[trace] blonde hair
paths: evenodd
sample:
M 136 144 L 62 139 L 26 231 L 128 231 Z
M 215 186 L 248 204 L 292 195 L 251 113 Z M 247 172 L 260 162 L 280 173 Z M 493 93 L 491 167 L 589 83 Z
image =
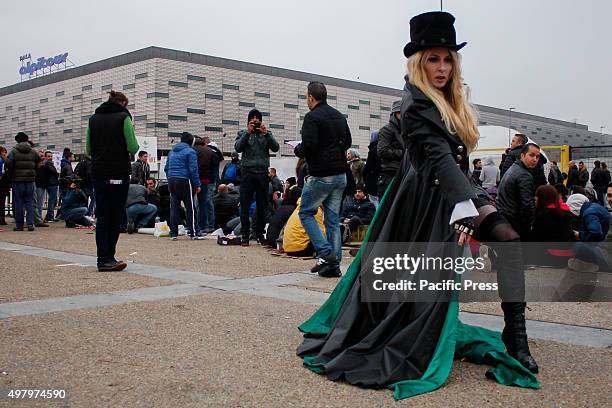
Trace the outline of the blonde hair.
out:
M 452 71 L 449 81 L 442 90 L 435 88 L 428 80 L 425 69 L 425 65 L 432 52 L 430 48 L 413 54 L 407 61 L 409 81 L 423 92 L 435 105 L 441 114 L 442 120 L 450 133 L 456 133 L 467 147 L 469 152 L 473 151 L 478 143 L 479 135 L 477 127 L 478 115 L 476 110 L 468 100 L 462 81 L 459 54 L 453 50 L 449 50 L 452 60 Z

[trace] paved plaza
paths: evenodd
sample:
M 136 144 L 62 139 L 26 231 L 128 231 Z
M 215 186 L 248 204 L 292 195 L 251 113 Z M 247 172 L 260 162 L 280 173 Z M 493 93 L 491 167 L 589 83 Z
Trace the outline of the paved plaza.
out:
M 612 405 L 609 375 L 612 370 L 612 317 L 608 303 L 531 303 L 527 314 L 532 353 L 540 365 L 542 386 L 539 391 L 503 386 L 485 378 L 486 367 L 457 360 L 445 386 L 434 392 L 395 403 L 391 391 L 363 389 L 340 382 L 334 383 L 302 367 L 301 359 L 294 352 L 302 337 L 296 329 L 326 298 L 339 279 L 324 279 L 307 272 L 313 261 L 270 256 L 262 247 L 220 247 L 215 240 L 173 242 L 144 235 L 122 235 L 119 241 L 118 258 L 128 261 L 128 269 L 120 273 L 99 273 L 95 267 L 95 241 L 91 231 L 64 228 L 63 222 L 31 233 L 11 231 L 6 227 L 0 236 L 0 389 L 65 389 L 68 398 L 60 401 L 13 401 L 0 397 L 0 406 L 113 407 L 225 407 L 280 407 L 413 406 L 417 407 L 510 406 L 580 407 Z M 504 323 L 497 303 L 463 304 L 461 318 L 465 322 L 501 330 Z M 346 270 L 351 259 L 346 259 L 342 269 Z

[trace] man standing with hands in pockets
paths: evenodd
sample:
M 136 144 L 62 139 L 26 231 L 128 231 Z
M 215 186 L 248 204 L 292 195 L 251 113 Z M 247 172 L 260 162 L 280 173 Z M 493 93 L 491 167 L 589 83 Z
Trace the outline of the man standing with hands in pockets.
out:
M 249 112 L 247 130 L 239 131 L 235 143 L 235 152 L 242 153 L 240 191 L 240 215 L 243 246 L 249 246 L 250 226 L 249 211 L 253 195 L 255 193 L 257 216 L 255 230 L 255 235 L 259 243 L 264 243 L 265 216 L 268 203 L 267 197 L 268 191 L 268 170 L 270 166 L 269 151 L 275 152 L 279 151 L 279 145 L 262 121 L 262 115 L 257 109 L 253 109 Z

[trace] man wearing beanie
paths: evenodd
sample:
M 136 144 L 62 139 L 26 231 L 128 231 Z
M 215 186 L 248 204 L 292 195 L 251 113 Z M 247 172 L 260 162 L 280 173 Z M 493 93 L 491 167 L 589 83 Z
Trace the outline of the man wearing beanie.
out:
M 199 173 L 197 155 L 193 147 L 195 140 L 194 136 L 188 132 L 183 132 L 180 143 L 174 145 L 168 157 L 164 170 L 168 179 L 168 185 L 170 193 L 170 236 L 171 240 L 178 240 L 178 227 L 181 218 L 180 213 L 181 202 L 184 204 L 186 212 L 186 219 L 189 236 L 193 240 L 199 240 L 204 238 L 200 235 L 196 233 L 197 229 L 195 215 L 194 196 L 201 191 L 201 184 Z
M 121 271 L 127 267 L 126 263 L 115 259 L 116 247 L 119 237 L 121 225 L 124 216 L 131 172 L 131 157 L 137 152 L 139 147 L 135 137 L 131 114 L 127 109 L 128 99 L 123 93 L 110 90 L 109 99 L 98 107 L 90 118 L 86 133 L 86 144 L 85 153 L 91 157 L 91 178 L 96 200 L 96 211 L 97 221 L 95 234 L 97 250 L 97 264 L 99 272 L 110 272 Z
M 401 99 L 393 103 L 388 123 L 379 130 L 379 140 L 377 148 L 378 155 L 381 167 L 381 171 L 378 182 L 378 196 L 382 197 L 401 164 L 405 149 L 401 135 L 400 120 Z
M 28 231 L 34 231 L 34 208 L 33 201 L 35 189 L 36 169 L 38 164 L 41 160 L 40 155 L 31 147 L 27 133 L 19 132 L 15 137 L 17 144 L 8 155 L 6 162 L 7 169 L 12 172 L 13 178 L 13 191 L 15 223 L 16 223 L 15 231 L 23 231 L 24 225 L 24 209 L 27 215 L 27 227 Z
M 239 131 L 235 143 L 235 151 L 242 154 L 240 188 L 242 246 L 249 246 L 250 228 L 249 210 L 253 195 L 256 195 L 257 224 L 254 229 L 258 242 L 263 243 L 266 210 L 268 205 L 267 195 L 268 191 L 268 170 L 270 166 L 269 151 L 275 152 L 279 151 L 279 145 L 262 121 L 262 114 L 256 109 L 249 111 L 247 129 Z

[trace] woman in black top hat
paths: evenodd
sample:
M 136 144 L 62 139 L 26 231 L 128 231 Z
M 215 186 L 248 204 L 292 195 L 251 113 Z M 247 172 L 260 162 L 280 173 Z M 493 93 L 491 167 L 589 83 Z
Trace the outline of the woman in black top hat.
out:
M 456 44 L 453 15 L 443 12 L 430 12 L 411 19 L 411 42 L 404 48 L 408 71 L 401 111 L 402 136 L 407 150 L 402 165 L 383 199 L 368 233 L 367 242 L 395 243 L 448 243 L 444 248 L 463 246 L 474 233 L 480 241 L 490 242 L 504 262 L 498 266 L 498 280 L 506 325 L 500 343 L 498 334 L 459 323 L 457 301 L 449 301 L 449 290 L 441 291 L 437 297 L 426 302 L 414 299 L 401 302 L 368 302 L 363 299 L 371 269 L 359 270 L 362 264 L 369 265 L 371 254 L 365 246 L 328 300 L 312 317 L 300 326 L 306 337 L 297 351 L 307 367 L 334 380 L 342 379 L 360 386 L 394 388 L 397 399 L 433 390 L 442 385 L 449 373 L 454 354 L 508 368 L 525 381 L 514 382 L 537 389 L 539 383 L 533 374 L 539 370 L 529 351 L 525 328 L 524 277 L 520 249 L 503 246 L 495 247 L 496 242 L 517 242 L 518 235 L 490 204 L 486 192 L 474 182 L 469 172 L 469 153 L 475 149 L 478 139 L 476 112 L 467 100 L 462 82 L 458 52 L 466 43 Z M 454 271 L 442 278 L 454 279 Z M 502 351 L 507 350 L 520 364 Z M 492 373 L 500 383 L 506 381 Z

